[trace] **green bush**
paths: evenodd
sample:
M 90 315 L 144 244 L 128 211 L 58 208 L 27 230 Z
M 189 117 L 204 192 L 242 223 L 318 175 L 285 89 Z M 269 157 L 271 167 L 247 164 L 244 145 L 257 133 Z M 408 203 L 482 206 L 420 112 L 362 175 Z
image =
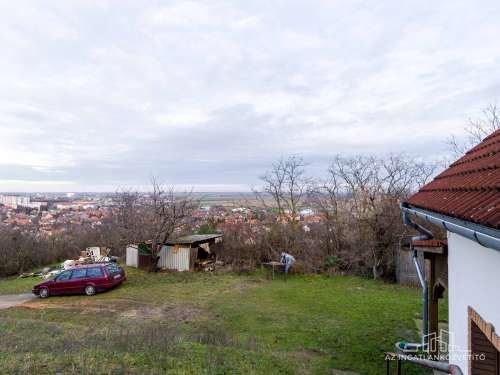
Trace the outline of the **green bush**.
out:
M 337 265 L 338 261 L 338 257 L 337 257 L 333 255 L 330 255 L 325 258 L 325 262 L 324 265 L 326 269 L 330 269 L 335 267 Z

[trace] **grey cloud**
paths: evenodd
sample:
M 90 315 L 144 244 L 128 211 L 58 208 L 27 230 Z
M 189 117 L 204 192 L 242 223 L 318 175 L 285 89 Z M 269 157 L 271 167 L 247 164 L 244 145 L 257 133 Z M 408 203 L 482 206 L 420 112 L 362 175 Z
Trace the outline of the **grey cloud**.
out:
M 75 189 L 143 184 L 154 173 L 173 184 L 210 185 L 256 184 L 260 175 L 276 157 L 299 153 L 311 162 L 315 174 L 324 169 L 334 153 L 406 152 L 415 157 L 431 159 L 446 157 L 445 138 L 453 131 L 460 135 L 465 122 L 489 103 L 499 100 L 500 52 L 498 45 L 500 3 L 491 0 L 479 7 L 472 2 L 409 2 L 403 7 L 400 2 L 263 1 L 209 2 L 188 1 L 152 2 L 145 6 L 131 1 L 90 2 L 76 1 L 44 4 L 28 1 L 6 7 L 1 16 L 0 39 L 4 50 L 0 66 L 0 181 L 14 181 L 61 181 Z

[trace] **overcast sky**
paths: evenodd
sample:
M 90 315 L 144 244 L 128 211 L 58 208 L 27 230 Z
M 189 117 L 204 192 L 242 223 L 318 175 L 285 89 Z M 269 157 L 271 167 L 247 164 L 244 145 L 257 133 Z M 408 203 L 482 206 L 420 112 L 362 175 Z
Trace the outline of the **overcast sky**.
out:
M 276 157 L 298 153 L 311 163 L 315 174 L 326 166 L 334 153 L 369 153 L 404 152 L 419 158 L 443 158 L 446 154 L 445 138 L 451 133 L 461 134 L 468 118 L 477 116 L 484 107 L 500 99 L 500 1 L 310 1 L 121 1 L 6 1 L 0 1 L 0 191 L 114 191 L 118 187 L 144 185 L 154 173 L 164 182 L 203 191 L 240 191 L 258 183 L 258 178 Z

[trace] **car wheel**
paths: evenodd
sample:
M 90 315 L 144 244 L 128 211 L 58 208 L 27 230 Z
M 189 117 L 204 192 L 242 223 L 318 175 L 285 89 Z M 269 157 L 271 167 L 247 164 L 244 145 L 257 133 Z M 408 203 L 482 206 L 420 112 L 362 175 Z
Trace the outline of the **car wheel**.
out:
M 91 296 L 95 294 L 96 292 L 96 290 L 94 286 L 90 285 L 89 285 L 87 286 L 86 286 L 85 290 L 85 294 L 89 296 Z
M 49 295 L 49 290 L 46 288 L 41 288 L 39 292 L 40 299 L 41 298 L 47 298 Z

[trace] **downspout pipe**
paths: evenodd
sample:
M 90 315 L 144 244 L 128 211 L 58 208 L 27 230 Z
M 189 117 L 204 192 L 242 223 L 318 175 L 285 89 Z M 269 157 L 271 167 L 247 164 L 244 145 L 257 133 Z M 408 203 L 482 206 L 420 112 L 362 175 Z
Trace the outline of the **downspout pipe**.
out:
M 412 247 L 412 253 L 413 259 L 416 269 L 420 285 L 422 289 L 423 329 L 422 345 L 424 349 L 427 348 L 428 340 L 429 329 L 428 314 L 428 288 L 425 279 L 424 274 L 421 268 L 418 258 L 418 254 L 416 250 Z M 418 231 L 421 235 L 413 236 L 411 241 L 422 240 L 427 240 L 433 238 L 433 233 L 429 230 L 418 224 L 412 221 L 409 217 L 409 212 L 403 209 L 403 204 L 400 205 L 403 215 L 403 223 L 408 226 L 413 228 Z M 410 349 L 410 345 L 406 344 L 407 349 Z
M 418 277 L 422 290 L 423 319 L 423 332 L 422 343 L 425 349 L 427 348 L 428 342 L 429 327 L 428 320 L 428 288 L 422 271 L 419 263 L 417 251 L 413 249 L 413 258 L 417 272 Z

